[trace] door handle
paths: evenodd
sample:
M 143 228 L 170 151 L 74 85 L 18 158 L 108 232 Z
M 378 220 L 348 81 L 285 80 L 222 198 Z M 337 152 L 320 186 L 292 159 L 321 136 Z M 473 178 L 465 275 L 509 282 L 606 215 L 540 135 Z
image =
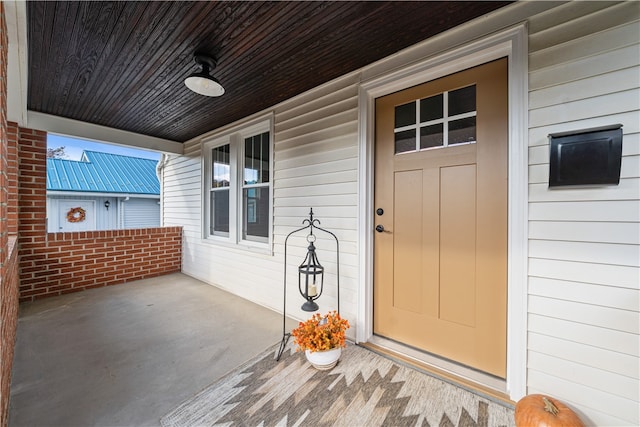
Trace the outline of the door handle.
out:
M 383 225 L 380 224 L 375 227 L 375 230 L 380 233 L 384 232 L 385 230 Z

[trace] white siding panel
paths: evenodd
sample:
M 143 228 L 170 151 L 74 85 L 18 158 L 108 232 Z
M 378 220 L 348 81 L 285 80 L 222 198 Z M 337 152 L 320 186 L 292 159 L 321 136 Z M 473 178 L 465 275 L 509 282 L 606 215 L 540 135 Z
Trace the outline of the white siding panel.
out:
M 612 93 L 628 91 L 638 87 L 640 80 L 640 67 L 630 67 L 625 69 L 615 71 L 589 78 L 586 78 L 561 85 L 558 85 L 530 92 L 529 107 L 533 109 L 562 104 Z M 606 114 L 610 114 L 609 109 Z
M 637 56 L 640 48 L 638 44 L 637 44 L 606 52 L 601 55 L 582 58 L 570 63 L 563 63 L 557 66 L 544 68 L 530 73 L 529 80 L 529 89 L 533 91 L 539 89 L 564 83 L 578 80 L 627 68 L 636 66 L 638 62 Z M 587 4 L 587 2 L 583 2 L 580 4 Z
M 352 159 L 353 168 L 357 168 L 357 159 L 358 151 L 357 146 L 352 145 L 344 148 L 327 152 L 315 152 L 309 151 L 306 155 L 291 159 L 285 159 L 279 162 L 276 155 L 276 162 L 278 166 L 284 169 L 311 166 L 326 163 L 330 163 L 336 161 L 340 161 L 346 158 Z
M 571 321 L 579 323 L 583 323 L 637 335 L 640 331 L 640 317 L 638 311 L 621 310 L 612 308 L 574 302 L 569 300 L 561 300 L 554 298 L 548 298 L 530 295 L 529 300 L 529 313 Z
M 529 217 L 531 221 L 593 221 L 616 222 L 640 222 L 640 204 L 635 200 L 618 200 L 616 201 L 590 201 L 568 202 L 538 202 L 529 204 Z
M 529 19 L 529 186 L 528 381 L 528 393 L 548 393 L 573 406 L 588 425 L 635 425 L 639 424 L 640 329 L 640 165 L 638 133 L 640 129 L 640 38 L 640 9 L 637 2 L 569 2 Z M 549 188 L 549 134 L 607 125 L 623 124 L 623 156 L 620 185 Z
M 631 156 L 640 155 L 640 133 L 627 134 L 626 132 L 623 132 L 623 145 L 622 156 Z M 636 169 L 636 173 L 640 173 L 640 169 Z
M 575 222 L 565 221 L 561 222 L 545 221 L 531 221 L 529 224 L 529 236 L 531 239 L 558 240 L 562 240 L 574 242 L 590 242 L 628 244 L 636 245 L 640 244 L 640 223 L 636 222 Z
M 529 273 L 530 277 L 543 277 L 554 279 L 579 282 L 623 287 L 633 289 L 638 289 L 638 277 L 640 277 L 640 269 L 636 267 L 619 266 L 615 265 L 597 264 L 575 262 L 556 260 L 530 258 L 529 263 Z
M 352 141 L 355 131 L 352 122 L 338 129 L 332 127 L 331 131 L 340 134 L 334 138 L 329 138 L 329 134 L 324 134 L 325 138 L 321 135 L 316 135 L 315 138 L 305 136 L 291 140 L 289 140 L 285 143 L 277 143 L 278 150 L 277 161 L 281 162 L 285 160 L 298 158 L 302 156 L 313 155 L 318 153 L 329 152 L 334 150 L 341 149 Z M 344 132 L 349 132 L 345 136 Z
M 609 200 L 639 200 L 640 196 L 640 179 L 635 178 L 631 179 L 621 179 L 619 185 L 588 188 L 570 188 L 568 187 L 549 189 L 547 184 L 529 184 L 530 198 L 530 202 L 555 201 L 586 201 Z
M 640 312 L 640 288 L 632 289 L 628 288 L 594 284 L 579 282 L 574 282 L 535 277 L 531 277 L 529 284 L 529 292 L 531 296 L 537 296 L 556 299 L 558 300 L 616 308 L 622 310 L 629 311 Z M 638 326 L 629 326 L 634 328 Z
M 552 317 L 548 317 L 535 314 L 530 314 L 528 317 L 529 327 L 531 332 L 542 333 L 553 330 L 556 337 L 563 340 L 577 342 L 594 347 L 621 353 L 636 357 L 640 356 L 640 344 L 636 335 L 634 334 L 604 328 L 582 323 L 578 323 Z
M 635 401 L 639 400 L 640 389 L 636 380 L 624 375 L 615 374 L 603 371 L 570 361 L 554 358 L 543 354 L 532 352 L 529 356 L 530 363 L 539 366 L 545 366 L 545 373 L 549 374 L 561 379 L 570 380 L 574 378 L 579 378 L 578 383 L 586 387 L 603 391 Z
M 127 201 L 122 203 L 124 215 L 124 222 L 123 226 L 128 229 L 135 228 L 139 228 L 160 227 L 160 208 L 157 199 L 147 199 L 131 198 Z
M 351 171 L 355 171 L 357 167 L 355 160 L 352 158 L 348 158 L 344 159 L 336 160 L 329 163 L 316 164 L 293 167 L 282 170 L 276 170 L 275 173 L 276 180 L 275 185 L 279 185 L 278 180 L 282 178 L 298 178 L 302 177 L 322 175 L 336 172 Z
M 539 349 L 539 353 L 565 360 L 567 360 L 620 375 L 624 375 L 637 380 L 640 378 L 640 367 L 637 363 L 637 357 L 605 349 L 595 347 L 578 342 L 561 339 L 552 336 L 529 332 L 530 349 Z M 543 367 L 538 368 L 533 364 L 529 363 L 530 368 L 544 372 Z M 550 392 L 550 394 L 558 396 L 556 391 Z M 600 406 L 596 404 L 595 407 Z
M 353 170 L 340 171 L 332 173 L 325 173 L 317 175 L 313 175 L 305 174 L 301 176 L 292 178 L 280 178 L 275 183 L 275 188 L 280 189 L 320 185 L 345 182 L 356 182 L 357 178 L 357 170 Z
M 640 90 L 635 89 L 621 92 L 607 94 L 602 96 L 597 99 L 590 98 L 556 105 L 541 109 L 531 109 L 529 115 L 530 125 L 533 127 L 544 126 L 553 124 L 587 119 L 595 117 L 627 112 L 636 111 L 640 108 Z
M 639 22 L 633 22 L 628 24 L 622 25 L 600 33 L 594 33 L 588 36 L 568 42 L 562 43 L 530 53 L 529 58 L 529 70 L 531 71 L 563 63 L 567 63 L 590 56 L 596 56 L 600 54 L 626 46 L 634 45 L 638 43 Z
M 576 2 L 568 1 L 566 3 L 534 16 L 529 21 L 529 30 L 533 37 L 536 34 L 555 27 L 560 26 L 566 23 L 586 16 L 597 11 L 611 7 L 612 1 L 602 1 Z M 554 43 L 554 39 L 547 42 Z
M 529 240 L 529 253 L 531 258 L 541 258 L 592 263 L 596 263 L 623 266 L 631 266 L 638 267 L 640 263 L 640 246 L 636 245 L 625 245 L 598 243 L 576 242 L 537 240 Z
M 597 8 L 597 14 L 593 13 L 581 4 L 568 5 L 574 9 L 572 19 L 567 19 L 563 22 L 555 21 L 560 25 L 550 26 L 544 29 L 537 26 L 541 30 L 533 32 L 529 39 L 529 47 L 530 51 L 534 52 L 552 45 L 558 45 L 566 42 L 570 42 L 610 28 L 610 23 L 615 22 L 621 24 L 632 22 L 638 18 L 638 8 L 636 2 L 622 2 L 616 5 L 611 5 L 607 8 Z M 569 14 L 564 15 L 569 18 Z M 583 14 L 578 15 L 579 11 Z

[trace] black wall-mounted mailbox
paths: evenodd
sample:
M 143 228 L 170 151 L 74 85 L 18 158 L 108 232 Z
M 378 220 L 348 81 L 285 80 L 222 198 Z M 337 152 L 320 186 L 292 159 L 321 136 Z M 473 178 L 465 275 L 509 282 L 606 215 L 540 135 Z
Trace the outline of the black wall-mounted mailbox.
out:
M 622 124 L 616 124 L 602 127 L 550 134 L 550 156 L 549 187 L 579 185 L 596 185 L 619 184 L 622 148 Z

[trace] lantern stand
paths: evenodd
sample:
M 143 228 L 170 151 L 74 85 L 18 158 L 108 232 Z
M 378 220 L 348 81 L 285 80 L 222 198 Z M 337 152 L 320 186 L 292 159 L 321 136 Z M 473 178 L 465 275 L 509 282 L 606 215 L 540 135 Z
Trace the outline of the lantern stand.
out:
M 287 274 L 287 245 L 289 237 L 295 234 L 308 229 L 307 242 L 309 243 L 307 255 L 302 263 L 298 268 L 298 288 L 300 293 L 306 301 L 302 306 L 303 311 L 317 311 L 319 307 L 315 302 L 321 295 L 324 289 L 324 268 L 320 265 L 315 252 L 315 240 L 314 229 L 322 231 L 330 235 L 335 239 L 336 245 L 336 278 L 337 300 L 337 312 L 340 313 L 340 306 L 339 283 L 340 279 L 339 266 L 339 243 L 336 235 L 328 230 L 319 227 L 320 221 L 313 218 L 313 209 L 310 207 L 309 219 L 303 220 L 304 227 L 295 230 L 288 234 L 284 243 L 284 268 L 283 291 L 283 337 L 276 358 L 278 362 L 291 336 L 291 332 L 286 332 L 286 296 Z M 304 285 L 301 278 L 304 277 Z

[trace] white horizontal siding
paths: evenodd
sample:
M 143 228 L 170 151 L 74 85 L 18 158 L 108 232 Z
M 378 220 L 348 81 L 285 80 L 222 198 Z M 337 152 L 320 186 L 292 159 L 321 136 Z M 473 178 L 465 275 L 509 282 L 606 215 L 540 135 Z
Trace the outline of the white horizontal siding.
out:
M 529 212 L 528 355 L 528 392 L 549 394 L 567 403 L 576 410 L 588 425 L 638 425 L 640 401 L 640 186 L 640 125 L 638 120 L 640 108 L 640 9 L 636 2 L 606 3 L 570 2 L 529 19 Z M 623 157 L 620 185 L 548 188 L 549 158 L 548 134 L 618 123 L 623 124 Z
M 310 207 L 321 222 L 320 226 L 336 234 L 339 240 L 340 257 L 341 311 L 355 325 L 357 309 L 358 281 L 358 236 L 357 232 L 358 200 L 358 166 L 357 107 L 358 75 L 351 75 L 282 104 L 276 109 L 275 122 L 274 236 L 275 240 L 274 251 L 281 260 L 283 255 L 285 238 L 288 233 L 302 226 L 302 221 L 307 217 Z M 325 266 L 335 273 L 335 245 L 329 236 L 317 231 L 318 255 Z M 291 268 L 296 268 L 292 260 L 302 260 L 307 244 L 303 234 L 289 239 L 289 257 Z M 335 284 L 327 287 L 327 302 L 319 302 L 335 308 Z M 295 305 L 299 305 L 300 297 L 293 294 Z
M 611 243 L 640 245 L 640 224 L 637 222 L 597 222 L 565 221 L 531 221 L 529 224 L 529 237 L 533 240 L 559 240 L 573 242 Z
M 160 227 L 160 207 L 157 199 L 151 199 L 131 198 L 128 200 L 120 202 L 123 212 L 123 228 L 129 229 L 138 228 Z
M 528 335 L 527 392 L 549 394 L 571 405 L 588 425 L 638 425 L 640 362 L 639 308 L 640 154 L 640 27 L 638 2 L 529 2 L 500 10 L 495 16 L 508 16 L 511 24 L 526 21 L 529 29 L 529 125 L 527 143 L 529 148 Z M 311 206 L 325 228 L 335 232 L 340 240 L 341 309 L 350 320 L 356 319 L 358 296 L 358 211 L 358 73 L 351 74 L 274 107 L 274 224 L 273 255 L 215 245 L 202 239 L 202 174 L 200 140 L 185 144 L 183 157 L 172 157 L 164 171 L 164 224 L 184 226 L 184 272 L 276 310 L 281 310 L 284 241 L 287 233 L 302 226 Z M 620 185 L 610 186 L 548 189 L 549 150 L 547 136 L 551 133 L 615 124 L 623 124 L 624 142 Z M 455 31 L 447 37 L 436 37 L 427 56 L 444 51 L 468 39 L 489 34 L 480 21 L 477 26 L 465 27 L 465 34 Z M 332 241 L 320 235 L 317 252 L 327 269 L 327 280 L 336 281 Z M 295 266 L 304 255 L 306 243 L 302 236 L 290 239 L 288 280 L 296 283 Z M 288 312 L 300 318 L 298 289 L 287 287 Z M 366 80 L 389 71 L 383 61 L 360 71 Z M 412 49 L 400 54 L 407 65 L 424 59 L 425 51 Z M 334 305 L 335 289 L 329 285 L 322 305 Z
M 200 141 L 191 141 L 185 145 L 185 155 L 178 157 L 172 157 L 164 169 L 164 225 L 184 225 L 184 243 L 183 272 L 277 311 L 282 311 L 284 240 L 290 231 L 302 227 L 311 207 L 322 226 L 338 235 L 340 249 L 341 312 L 355 322 L 358 283 L 357 222 L 357 77 L 349 77 L 280 105 L 274 110 L 274 173 L 273 188 L 274 224 L 273 255 L 251 251 L 246 248 L 222 246 L 203 239 L 202 224 L 202 171 Z M 290 238 L 288 244 L 288 313 L 299 318 L 307 317 L 299 309 L 302 302 L 297 290 L 297 266 L 303 259 L 308 245 L 304 233 Z M 325 294 L 320 302 L 322 311 L 336 307 L 336 279 L 335 242 L 318 230 L 316 243 L 319 258 L 325 267 Z
M 636 335 L 635 334 L 612 330 L 607 328 L 566 320 L 531 313 L 528 318 L 530 331 L 534 333 L 540 334 L 552 329 L 555 337 L 567 341 L 578 342 L 592 347 L 624 354 L 635 357 L 639 357 L 639 348 Z
M 85 196 L 78 196 L 72 194 L 68 196 L 48 196 L 46 204 L 47 226 L 48 232 L 58 232 L 62 230 L 61 225 L 65 220 L 59 211 L 59 201 L 68 200 L 93 201 L 95 208 L 95 226 L 94 230 L 108 230 L 121 228 L 118 219 L 118 204 L 119 202 L 117 197 Z M 108 210 L 104 207 L 104 203 L 108 200 L 111 206 Z

